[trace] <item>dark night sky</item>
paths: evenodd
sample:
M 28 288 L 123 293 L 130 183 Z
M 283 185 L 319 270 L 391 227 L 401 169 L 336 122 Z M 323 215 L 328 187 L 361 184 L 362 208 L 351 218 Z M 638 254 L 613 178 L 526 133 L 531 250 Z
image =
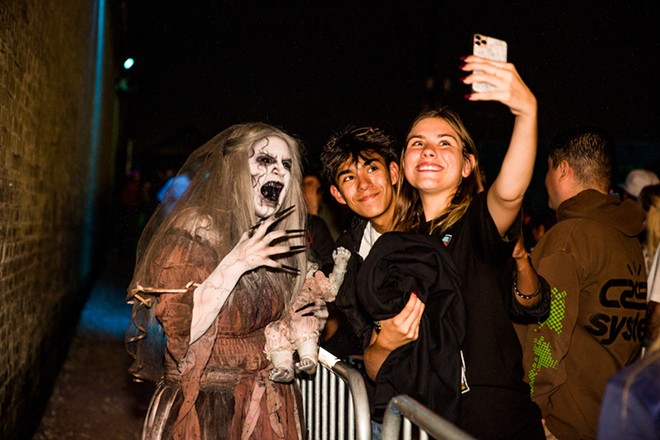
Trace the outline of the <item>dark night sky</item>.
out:
M 604 126 L 620 141 L 627 161 L 650 162 L 660 158 L 660 114 L 655 107 L 660 96 L 658 77 L 660 39 L 656 31 L 659 20 L 640 2 L 601 2 L 599 9 L 569 3 L 528 1 L 499 6 L 497 1 L 481 7 L 472 2 L 416 1 L 383 2 L 371 1 L 283 1 L 273 2 L 233 1 L 197 2 L 206 6 L 183 6 L 179 3 L 127 0 L 127 32 L 118 56 L 131 55 L 137 60 L 132 79 L 139 89 L 128 97 L 130 131 L 137 149 L 147 155 L 164 154 L 171 147 L 189 151 L 233 123 L 256 120 L 272 123 L 301 138 L 310 151 L 311 160 L 332 131 L 350 123 L 381 126 L 401 139 L 412 117 L 426 104 L 451 104 L 461 111 L 480 148 L 482 161 L 502 153 L 510 133 L 512 117 L 500 104 L 466 103 L 462 97 L 468 89 L 460 82 L 459 57 L 469 52 L 472 32 L 484 33 L 509 41 L 509 57 L 539 100 L 540 141 L 576 124 Z M 546 161 L 540 155 L 538 161 L 543 171 Z M 432 90 L 427 89 L 429 77 L 434 79 Z

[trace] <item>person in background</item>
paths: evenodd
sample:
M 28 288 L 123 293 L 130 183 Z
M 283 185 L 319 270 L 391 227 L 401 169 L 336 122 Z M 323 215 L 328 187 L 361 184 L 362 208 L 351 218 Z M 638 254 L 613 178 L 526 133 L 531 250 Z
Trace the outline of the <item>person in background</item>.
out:
M 646 267 L 648 271 L 652 264 L 660 242 L 660 184 L 645 186 L 640 192 L 638 200 L 645 214 L 645 228 L 642 245 L 644 251 Z
M 314 170 L 310 168 L 305 172 L 303 179 L 303 192 L 308 208 L 309 214 L 315 215 L 323 219 L 332 237 L 333 242 L 338 238 L 341 233 L 338 226 L 338 220 L 341 213 L 336 211 L 336 206 L 331 207 L 325 200 L 325 188 L 322 182 L 321 176 Z
M 264 354 L 266 326 L 293 311 L 286 308 L 302 288 L 307 267 L 303 237 L 306 211 L 302 194 L 301 156 L 298 142 L 277 128 L 261 123 L 246 123 L 229 127 L 192 153 L 178 174 L 187 176 L 189 182 L 181 194 L 165 196 L 148 223 L 139 242 L 135 271 L 128 290 L 127 302 L 133 305 L 133 315 L 127 331 L 127 349 L 135 360 L 129 371 L 137 378 L 158 383 L 145 423 L 143 438 L 218 438 L 301 439 L 305 437 L 301 393 L 296 385 L 268 381 L 269 372 L 273 367 Z M 323 320 L 325 311 L 319 301 L 303 311 Z
M 642 190 L 639 197 L 639 201 L 646 214 L 645 230 L 646 232 L 643 244 L 645 251 L 645 256 L 646 266 L 648 270 L 647 287 L 647 296 L 648 304 L 644 346 L 648 347 L 652 341 L 656 340 L 660 335 L 660 273 L 660 256 L 658 250 L 658 246 L 660 246 L 660 184 L 646 186 Z
M 560 135 L 551 142 L 545 181 L 550 207 L 557 212 L 557 222 L 541 239 L 532 252 L 532 263 L 552 288 L 551 314 L 545 323 L 528 326 L 525 338 L 523 362 L 534 400 L 542 410 L 548 438 L 573 439 L 596 439 L 600 406 L 607 379 L 639 356 L 641 350 L 646 306 L 646 273 L 644 259 L 637 235 L 643 230 L 644 214 L 639 204 L 632 200 L 624 200 L 609 194 L 613 164 L 613 149 L 609 138 L 598 130 L 572 129 Z
M 660 338 L 655 340 L 647 350 L 643 358 L 624 368 L 608 379 L 599 416 L 598 440 L 619 440 L 624 439 L 647 440 L 657 440 L 660 435 Z
M 318 215 L 323 202 L 323 192 L 320 177 L 314 172 L 309 170 L 305 172 L 303 179 L 303 193 L 308 209 L 308 213 L 314 215 Z
M 660 184 L 660 180 L 656 174 L 656 173 L 646 169 L 634 169 L 627 174 L 625 182 L 619 185 L 622 190 L 620 195 L 623 200 L 630 199 L 641 203 L 640 198 L 641 193 L 644 188 L 651 185 Z M 647 227 L 639 234 L 638 238 L 642 244 L 642 249 L 647 263 L 646 268 L 649 269 L 652 258 L 650 255 L 654 252 L 647 247 L 647 238 L 646 240 Z M 646 208 L 644 211 L 647 212 Z
M 327 224 L 324 219 L 318 215 L 320 207 L 322 203 L 322 192 L 320 182 L 315 173 L 308 171 L 304 174 L 302 188 L 306 206 L 308 210 L 306 223 L 307 233 L 307 240 L 309 245 L 308 256 L 313 263 L 317 264 L 323 273 L 328 276 L 332 270 L 334 263 L 332 255 L 334 248 L 334 240 Z
M 629 199 L 638 200 L 640 194 L 643 188 L 650 185 L 660 184 L 660 178 L 658 178 L 657 174 L 649 170 L 643 169 L 634 169 L 627 174 L 624 183 L 620 185 L 623 191 L 621 195 L 624 200 Z
M 554 212 L 548 209 L 534 211 L 528 210 L 524 210 L 523 223 L 524 242 L 526 250 L 530 253 L 541 238 L 556 222 L 556 216 Z

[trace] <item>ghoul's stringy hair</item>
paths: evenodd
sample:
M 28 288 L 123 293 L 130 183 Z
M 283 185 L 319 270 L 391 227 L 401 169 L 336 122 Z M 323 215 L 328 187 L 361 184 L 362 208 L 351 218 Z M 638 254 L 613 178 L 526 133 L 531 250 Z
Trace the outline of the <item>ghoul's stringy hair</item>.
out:
M 168 238 L 175 231 L 181 231 L 192 237 L 191 244 L 196 240 L 206 241 L 214 251 L 218 262 L 236 245 L 242 234 L 257 222 L 253 200 L 253 191 L 248 161 L 254 150 L 255 143 L 269 136 L 279 137 L 289 146 L 292 156 L 291 181 L 283 202 L 283 208 L 295 205 L 295 210 L 274 225 L 271 229 L 304 229 L 306 210 L 301 188 L 302 176 L 301 156 L 299 143 L 293 138 L 275 127 L 261 123 L 246 123 L 229 127 L 192 153 L 176 177 L 185 176 L 190 182 L 182 196 L 168 193 L 157 208 L 146 226 L 138 244 L 136 269 L 128 293 L 138 285 L 157 287 L 161 269 L 155 264 L 171 242 Z M 256 295 L 265 275 L 287 301 L 301 288 L 304 277 L 269 268 L 260 268 L 243 275 L 238 283 Z M 279 258 L 283 264 L 300 269 L 303 275 L 306 270 L 306 257 L 304 252 Z M 180 264 L 189 264 L 187 252 L 193 249 L 181 250 Z M 291 245 L 303 245 L 303 238 L 288 240 Z M 162 286 L 180 289 L 183 286 Z M 189 280 L 198 283 L 204 280 Z

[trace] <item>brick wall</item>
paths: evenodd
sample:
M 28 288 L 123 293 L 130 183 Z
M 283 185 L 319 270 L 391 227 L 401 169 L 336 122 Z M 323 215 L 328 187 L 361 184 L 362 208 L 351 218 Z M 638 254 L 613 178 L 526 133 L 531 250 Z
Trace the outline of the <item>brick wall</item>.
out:
M 87 293 L 94 253 L 89 252 L 93 232 L 99 233 L 95 215 L 105 207 L 112 177 L 112 108 L 113 102 L 111 49 L 107 35 L 103 40 L 107 51 L 102 64 L 103 82 L 95 82 L 98 7 L 104 0 L 2 0 L 0 4 L 0 439 L 28 438 L 47 401 L 51 386 L 68 348 L 68 343 Z M 94 108 L 95 96 L 100 96 L 102 105 Z M 100 117 L 94 116 L 100 107 Z

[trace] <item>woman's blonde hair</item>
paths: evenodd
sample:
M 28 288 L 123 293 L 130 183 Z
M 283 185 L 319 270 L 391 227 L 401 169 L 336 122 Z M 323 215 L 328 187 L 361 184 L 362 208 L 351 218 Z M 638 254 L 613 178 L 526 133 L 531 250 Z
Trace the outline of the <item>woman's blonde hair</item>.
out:
M 419 114 L 412 123 L 408 131 L 410 133 L 415 125 L 424 119 L 435 118 L 441 119 L 447 122 L 457 134 L 462 148 L 462 154 L 463 160 L 469 160 L 471 154 L 474 158 L 473 169 L 469 176 L 463 178 L 459 184 L 448 208 L 447 214 L 435 219 L 425 219 L 422 203 L 418 192 L 405 178 L 404 172 L 400 172 L 397 184 L 397 198 L 393 220 L 393 229 L 399 231 L 415 231 L 426 221 L 431 220 L 431 232 L 438 229 L 442 232 L 446 231 L 464 215 L 474 195 L 478 192 L 481 181 L 481 175 L 479 169 L 478 156 L 475 144 L 458 114 L 447 106 L 437 109 L 427 110 Z M 405 144 L 400 157 L 400 168 L 403 169 L 403 163 L 408 144 Z
M 660 243 L 660 184 L 645 186 L 640 193 L 639 200 L 646 214 L 646 232 L 645 243 L 647 254 L 647 268 L 650 268 L 651 264 L 654 260 L 655 254 Z

